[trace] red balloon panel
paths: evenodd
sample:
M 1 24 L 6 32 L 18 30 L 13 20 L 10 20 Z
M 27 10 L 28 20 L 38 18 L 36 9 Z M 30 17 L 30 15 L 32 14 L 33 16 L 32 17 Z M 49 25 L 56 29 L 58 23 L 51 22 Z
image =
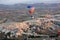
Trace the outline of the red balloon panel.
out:
M 33 6 L 32 8 L 30 8 L 29 12 L 31 15 L 34 11 L 35 9 Z

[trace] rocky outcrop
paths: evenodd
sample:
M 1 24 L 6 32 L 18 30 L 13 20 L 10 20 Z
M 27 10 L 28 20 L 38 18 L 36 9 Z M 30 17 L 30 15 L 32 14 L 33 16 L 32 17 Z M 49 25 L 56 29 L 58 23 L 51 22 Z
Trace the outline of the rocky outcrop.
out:
M 12 22 L 0 24 L 0 28 L 1 30 L 0 31 L 2 31 L 6 33 L 8 33 L 8 31 L 16 35 L 20 35 L 21 36 L 23 32 L 29 32 L 34 33 L 34 32 L 38 34 L 49 34 L 51 32 L 56 32 L 58 26 L 54 24 L 49 20 L 49 21 L 37 19 L 32 19 L 34 20 L 30 20 L 22 22 Z M 7 29 L 9 31 L 4 30 Z
M 4 20 L 0 20 L 0 24 L 5 23 L 7 20 L 7 18 L 2 19 Z

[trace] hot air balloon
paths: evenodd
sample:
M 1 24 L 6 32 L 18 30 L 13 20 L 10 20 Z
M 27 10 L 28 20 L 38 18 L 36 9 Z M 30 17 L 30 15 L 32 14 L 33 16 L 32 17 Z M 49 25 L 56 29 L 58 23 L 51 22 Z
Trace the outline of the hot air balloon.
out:
M 26 7 L 30 9 L 28 11 L 31 15 L 34 11 L 36 9 L 32 6 L 28 6 Z
M 28 11 L 32 19 L 35 19 L 33 17 L 35 16 L 32 16 L 32 12 L 33 13 L 35 9 L 34 6 L 28 6 L 26 7 L 30 9 Z
M 29 13 L 32 14 L 34 12 L 35 8 L 33 7 L 32 7 L 29 9 Z

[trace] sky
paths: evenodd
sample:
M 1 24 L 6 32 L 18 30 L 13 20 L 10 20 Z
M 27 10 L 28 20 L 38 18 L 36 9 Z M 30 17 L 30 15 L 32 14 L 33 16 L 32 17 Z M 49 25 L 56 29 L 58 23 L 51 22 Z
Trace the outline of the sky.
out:
M 31 2 L 31 4 L 36 3 L 60 3 L 60 0 L 0 0 L 0 4 L 11 4 L 22 3 L 26 3 L 30 4 Z

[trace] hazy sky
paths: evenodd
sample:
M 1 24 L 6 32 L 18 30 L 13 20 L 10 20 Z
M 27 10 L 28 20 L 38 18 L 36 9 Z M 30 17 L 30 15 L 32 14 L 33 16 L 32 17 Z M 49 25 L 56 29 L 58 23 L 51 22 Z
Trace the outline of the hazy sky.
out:
M 40 2 L 47 3 L 60 3 L 60 0 L 0 0 L 0 4 L 11 4 L 22 3 L 42 3 Z

